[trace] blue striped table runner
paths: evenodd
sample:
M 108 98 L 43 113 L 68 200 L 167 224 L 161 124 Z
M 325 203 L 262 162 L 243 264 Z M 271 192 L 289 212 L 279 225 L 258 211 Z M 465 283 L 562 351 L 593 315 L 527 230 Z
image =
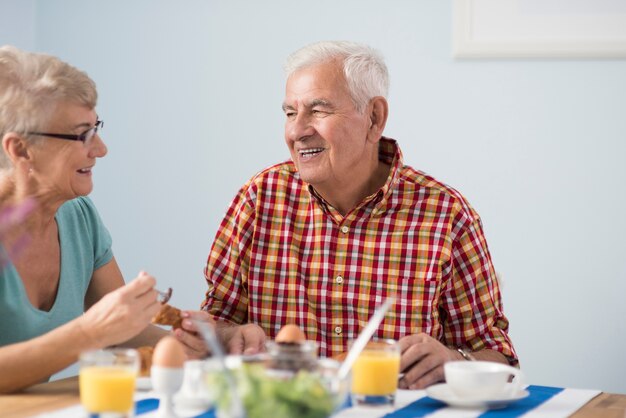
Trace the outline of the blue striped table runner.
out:
M 542 404 L 564 390 L 563 388 L 548 387 L 544 386 L 531 385 L 526 388 L 530 392 L 528 397 L 513 403 L 502 409 L 488 410 L 476 416 L 479 418 L 512 418 L 519 417 Z M 425 396 L 393 412 L 386 414 L 383 418 L 417 418 L 424 417 L 440 409 L 448 407 L 443 403 Z M 158 408 L 159 400 L 152 398 L 148 398 L 136 402 L 135 414 L 140 415 L 154 411 Z M 212 409 L 194 417 L 195 418 L 216 418 L 215 410 Z
M 476 417 L 481 418 L 511 418 L 518 417 L 526 413 L 542 404 L 565 389 L 559 388 L 531 385 L 526 388 L 529 392 L 529 396 L 518 401 L 512 403 L 506 407 L 501 409 L 488 410 Z M 384 418 L 417 418 L 424 417 L 440 409 L 448 407 L 447 405 L 441 402 L 425 396 L 413 402 L 406 406 L 384 416 Z

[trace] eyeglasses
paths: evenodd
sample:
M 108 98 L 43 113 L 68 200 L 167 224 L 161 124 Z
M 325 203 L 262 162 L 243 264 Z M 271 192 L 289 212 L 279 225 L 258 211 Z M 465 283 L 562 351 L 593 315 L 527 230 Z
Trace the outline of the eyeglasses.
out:
M 79 141 L 83 142 L 85 146 L 89 146 L 93 138 L 99 129 L 103 128 L 104 124 L 103 120 L 97 120 L 94 126 L 78 135 L 70 134 L 45 133 L 43 132 L 27 132 L 27 135 L 45 136 L 50 137 L 68 140 Z

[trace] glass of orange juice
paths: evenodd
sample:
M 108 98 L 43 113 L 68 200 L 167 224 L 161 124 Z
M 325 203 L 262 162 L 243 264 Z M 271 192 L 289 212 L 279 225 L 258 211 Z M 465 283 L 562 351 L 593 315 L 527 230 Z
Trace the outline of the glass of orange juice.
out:
M 134 404 L 133 399 L 136 379 L 139 369 L 140 361 L 138 353 L 135 349 L 107 349 L 84 352 L 80 355 L 79 387 L 81 403 L 89 414 L 100 414 L 118 417 L 132 417 Z
M 400 350 L 396 340 L 373 340 L 368 343 L 355 362 L 352 368 L 352 404 L 357 405 L 380 406 L 392 406 L 395 400 L 400 366 Z

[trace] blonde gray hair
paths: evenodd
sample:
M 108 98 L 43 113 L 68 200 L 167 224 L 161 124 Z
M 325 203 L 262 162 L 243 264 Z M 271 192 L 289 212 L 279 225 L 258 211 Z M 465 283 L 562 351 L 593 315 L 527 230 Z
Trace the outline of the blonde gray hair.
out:
M 51 55 L 27 52 L 11 46 L 1 46 L 0 51 L 0 139 L 7 133 L 12 132 L 27 136 L 27 132 L 43 129 L 48 122 L 57 105 L 61 102 L 70 102 L 85 106 L 91 109 L 95 108 L 97 101 L 96 85 L 87 74 Z M 8 169 L 10 164 L 4 152 L 0 152 L 0 169 Z
M 346 80 L 351 97 L 357 111 L 363 112 L 372 97 L 381 96 L 387 98 L 389 87 L 389 77 L 387 67 L 381 54 L 373 48 L 362 44 L 346 41 L 323 41 L 308 45 L 296 51 L 289 56 L 284 64 L 284 68 L 287 78 L 297 71 L 309 67 L 335 60 L 340 60 L 343 64 L 343 73 Z

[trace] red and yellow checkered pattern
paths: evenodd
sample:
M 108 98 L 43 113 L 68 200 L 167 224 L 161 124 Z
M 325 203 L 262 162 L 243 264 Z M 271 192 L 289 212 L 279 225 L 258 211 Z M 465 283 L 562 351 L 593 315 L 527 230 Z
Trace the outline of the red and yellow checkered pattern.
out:
M 294 164 L 290 161 L 273 166 L 259 173 L 243 186 L 231 204 L 218 231 L 204 272 L 209 286 L 202 307 L 218 318 L 238 323 L 253 322 L 259 324 L 272 339 L 284 324 L 295 323 L 305 331 L 308 339 L 318 341 L 321 356 L 333 356 L 346 350 L 348 342 L 357 337 L 377 306 L 393 294 L 397 299 L 374 337 L 398 339 L 409 334 L 425 332 L 451 347 L 463 347 L 473 350 L 488 348 L 502 353 L 515 363 L 517 357 L 507 333 L 508 321 L 502 311 L 501 296 L 479 216 L 457 191 L 414 169 L 403 165 L 401 151 L 394 140 L 382 138 L 380 144 L 380 159 L 391 165 L 390 175 L 384 187 L 343 217 L 308 185 L 301 180 Z

